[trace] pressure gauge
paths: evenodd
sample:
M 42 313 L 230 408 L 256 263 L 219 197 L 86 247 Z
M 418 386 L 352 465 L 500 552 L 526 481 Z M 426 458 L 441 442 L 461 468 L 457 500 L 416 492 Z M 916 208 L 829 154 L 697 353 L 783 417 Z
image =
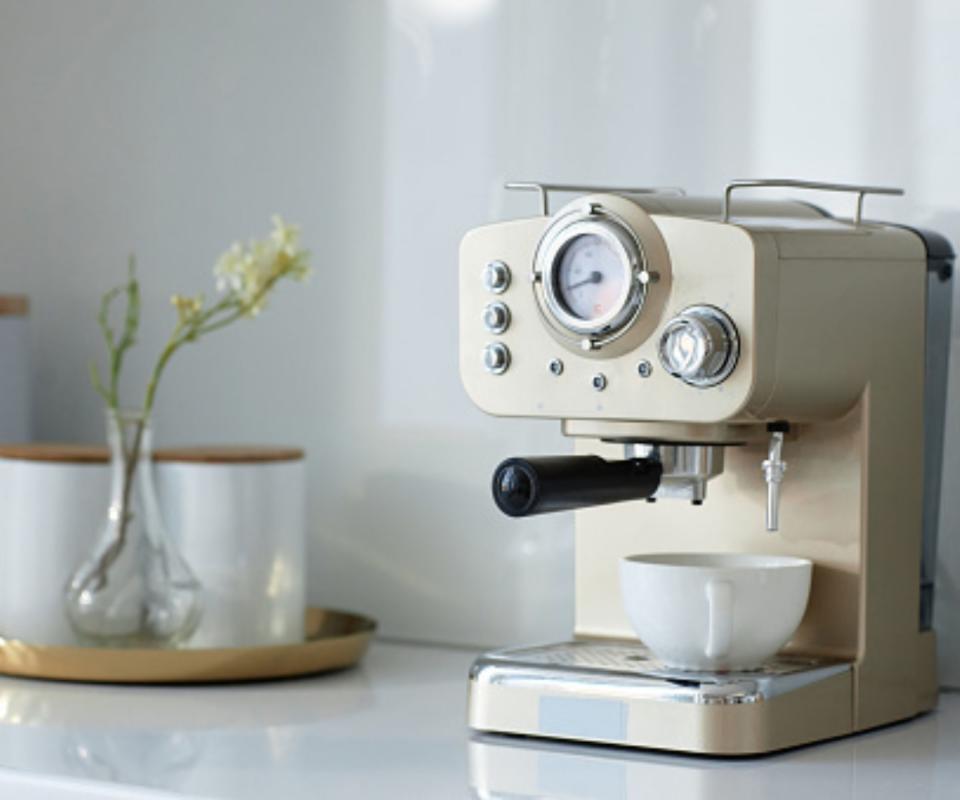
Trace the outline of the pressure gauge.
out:
M 605 239 L 597 234 L 583 233 L 570 240 L 560 253 L 555 273 L 556 295 L 564 310 L 579 320 L 593 322 L 607 316 L 624 302 L 625 288 L 630 284 L 632 270 L 630 264 L 622 258 L 622 254 Z
M 600 345 L 628 327 L 640 313 L 651 275 L 646 270 L 644 255 L 638 239 L 626 223 L 600 205 L 593 203 L 558 218 L 545 233 L 535 258 L 534 273 L 542 306 L 550 321 L 561 333 L 584 340 L 590 345 Z

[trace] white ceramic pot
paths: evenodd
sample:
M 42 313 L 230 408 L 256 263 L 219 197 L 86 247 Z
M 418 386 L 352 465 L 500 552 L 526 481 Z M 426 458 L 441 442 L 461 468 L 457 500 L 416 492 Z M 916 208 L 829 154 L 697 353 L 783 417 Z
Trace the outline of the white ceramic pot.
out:
M 745 670 L 759 667 L 790 639 L 803 617 L 808 600 L 813 564 L 807 559 L 768 555 L 687 553 L 630 556 L 621 562 L 621 588 L 624 607 L 638 636 L 666 666 L 695 671 Z
M 304 639 L 306 564 L 304 462 L 302 450 L 246 447 L 161 450 L 156 453 L 155 476 L 162 517 L 203 588 L 203 619 L 187 647 L 219 647 L 293 643 Z M 63 594 L 68 578 L 87 555 L 102 526 L 109 500 L 110 476 L 107 450 L 101 447 L 32 444 L 0 447 L 0 635 L 33 643 L 69 645 L 78 643 L 64 613 Z
M 163 518 L 180 551 L 204 589 L 202 622 L 186 647 L 221 647 L 295 643 L 303 640 L 306 597 L 305 485 L 303 451 L 272 448 L 194 448 L 157 451 L 155 477 Z
M 92 545 L 104 517 L 109 494 L 109 474 L 106 451 L 102 448 L 63 445 L 0 446 L 0 635 L 37 644 L 75 644 L 76 639 L 64 612 L 64 590 L 69 577 Z
M 18 295 L 0 295 L 0 442 L 29 442 L 31 425 L 30 402 L 30 371 L 29 367 L 27 329 L 28 302 L 26 297 Z

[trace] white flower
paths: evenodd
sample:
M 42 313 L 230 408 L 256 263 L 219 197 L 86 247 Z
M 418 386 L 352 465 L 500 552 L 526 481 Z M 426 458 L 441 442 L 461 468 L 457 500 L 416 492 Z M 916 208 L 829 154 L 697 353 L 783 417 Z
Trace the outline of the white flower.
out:
M 219 291 L 235 295 L 245 315 L 255 316 L 264 307 L 270 290 L 280 278 L 289 277 L 299 280 L 306 278 L 310 272 L 307 252 L 301 249 L 299 241 L 299 228 L 285 223 L 278 215 L 271 218 L 274 227 L 268 238 L 260 241 L 252 241 L 245 247 L 237 242 L 219 258 L 214 270 Z
M 270 235 L 270 239 L 277 247 L 281 251 L 290 256 L 294 256 L 299 248 L 299 241 L 300 231 L 299 226 L 286 224 L 279 215 L 272 215 L 271 220 L 274 227 Z
M 171 303 L 176 309 L 180 323 L 185 324 L 193 321 L 203 308 L 204 299 L 202 294 L 192 298 L 177 294 L 171 297 Z
M 214 274 L 217 280 L 217 290 L 221 292 L 228 291 L 239 291 L 241 284 L 240 275 L 242 271 L 242 265 L 244 254 L 242 245 L 238 241 L 220 257 L 214 269 Z

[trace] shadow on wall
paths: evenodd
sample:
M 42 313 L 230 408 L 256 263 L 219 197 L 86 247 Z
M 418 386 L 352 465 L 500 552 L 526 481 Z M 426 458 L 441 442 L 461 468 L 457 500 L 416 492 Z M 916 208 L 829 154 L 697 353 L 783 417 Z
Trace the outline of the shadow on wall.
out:
M 431 482 L 430 491 L 444 500 L 423 496 L 423 486 L 416 478 L 398 471 L 372 473 L 365 485 L 365 498 L 356 507 L 359 529 L 373 532 L 374 545 L 354 554 L 365 560 L 365 573 L 383 596 L 383 615 L 389 619 L 402 596 L 404 619 L 420 621 L 412 637 L 451 641 L 444 629 L 452 619 L 468 620 L 471 628 L 459 637 L 483 646 L 502 644 L 504 636 L 515 641 L 537 626 L 544 604 L 564 605 L 572 586 L 572 574 L 564 581 L 557 581 L 557 573 L 572 569 L 572 552 L 567 553 L 569 568 L 557 563 L 557 540 L 547 531 L 549 550 L 541 561 L 536 556 L 544 543 L 543 527 L 503 518 L 493 507 L 477 515 L 478 494 L 487 501 L 486 486 L 466 487 L 438 478 Z M 473 540 L 471 547 L 457 545 L 467 536 Z
M 542 630 L 541 636 L 568 636 L 573 624 L 569 599 L 573 588 L 572 519 L 568 514 L 515 520 L 502 516 L 491 499 L 489 483 L 498 456 L 491 453 L 490 443 L 460 435 L 439 441 L 426 433 L 418 443 L 383 448 L 379 462 L 371 464 L 359 492 L 339 501 L 346 504 L 341 518 L 349 521 L 347 528 L 322 532 L 313 572 L 313 589 L 373 614 L 381 622 L 381 633 L 393 637 L 483 646 L 517 643 L 531 638 L 531 631 Z M 442 449 L 470 454 L 461 471 L 451 471 L 448 460 L 438 464 L 433 455 Z

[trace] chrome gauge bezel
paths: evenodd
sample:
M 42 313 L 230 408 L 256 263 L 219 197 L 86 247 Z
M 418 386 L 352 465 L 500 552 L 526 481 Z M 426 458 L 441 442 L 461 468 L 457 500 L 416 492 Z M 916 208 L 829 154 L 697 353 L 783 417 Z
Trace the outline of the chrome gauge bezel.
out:
M 618 337 L 628 329 L 640 314 L 646 298 L 649 279 L 646 259 L 641 242 L 626 222 L 598 203 L 590 203 L 583 208 L 573 210 L 555 220 L 542 237 L 535 256 L 532 276 L 538 302 L 545 317 L 555 330 L 565 337 L 585 342 L 591 348 L 598 348 Z M 629 272 L 616 303 L 607 313 L 594 319 L 584 320 L 569 311 L 559 293 L 557 282 L 559 265 L 566 248 L 576 239 L 584 235 L 595 235 L 602 239 L 617 253 L 625 270 Z

